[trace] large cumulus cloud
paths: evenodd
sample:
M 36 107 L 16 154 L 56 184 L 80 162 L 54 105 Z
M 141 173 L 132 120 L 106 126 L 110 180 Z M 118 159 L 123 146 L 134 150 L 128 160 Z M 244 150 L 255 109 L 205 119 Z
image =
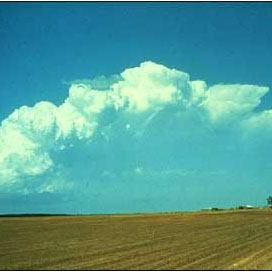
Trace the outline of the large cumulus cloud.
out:
M 0 129 L 0 190 L 24 192 L 52 192 L 66 190 L 77 187 L 81 180 L 91 181 L 93 176 L 104 176 L 107 169 L 103 169 L 102 164 L 106 167 L 111 165 L 110 158 L 120 161 L 118 168 L 122 169 L 129 167 L 136 169 L 140 154 L 142 161 L 155 160 L 157 154 L 164 152 L 166 163 L 170 150 L 179 147 L 181 153 L 194 141 L 195 149 L 201 149 L 200 145 L 205 145 L 205 140 L 216 145 L 215 136 L 215 131 L 222 129 L 229 135 L 236 138 L 240 141 L 260 134 L 266 138 L 272 138 L 272 109 L 261 112 L 254 112 L 269 89 L 262 86 L 236 84 L 232 85 L 222 84 L 211 86 L 201 80 L 191 81 L 187 73 L 173 69 L 151 62 L 144 62 L 138 67 L 127 69 L 120 74 L 109 78 L 101 77 L 95 79 L 74 82 L 70 88 L 68 97 L 60 106 L 44 101 L 38 103 L 32 107 L 24 106 L 16 110 L 6 119 L 2 121 Z M 162 145 L 167 145 L 168 149 L 157 149 Z M 97 160 L 105 160 L 98 167 Z M 143 153 L 149 148 L 149 156 Z M 228 145 L 227 138 L 224 146 Z

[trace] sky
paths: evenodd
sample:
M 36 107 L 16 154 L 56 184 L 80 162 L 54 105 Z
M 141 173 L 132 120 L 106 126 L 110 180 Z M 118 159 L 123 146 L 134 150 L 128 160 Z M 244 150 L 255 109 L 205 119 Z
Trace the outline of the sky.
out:
M 272 194 L 271 142 L 272 138 L 272 72 L 272 4 L 268 2 L 256 3 L 211 2 L 149 3 L 48 3 L 16 3 L 0 2 L 0 122 L 0 213 L 119 213 L 160 212 L 196 210 L 209 207 L 232 207 L 244 204 L 265 206 L 267 197 Z

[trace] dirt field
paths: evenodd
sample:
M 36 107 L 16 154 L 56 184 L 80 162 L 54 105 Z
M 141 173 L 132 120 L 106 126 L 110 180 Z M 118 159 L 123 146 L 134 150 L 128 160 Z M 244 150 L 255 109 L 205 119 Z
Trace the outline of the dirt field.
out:
M 66 270 L 115 270 L 191 270 L 196 269 L 207 270 L 212 269 L 237 270 L 244 269 L 248 270 L 255 269 L 272 269 L 272 210 L 249 210 L 246 211 L 198 213 L 163 215 L 104 216 L 21 217 L 11 218 L 0 218 L 0 270 L 41 270 Z

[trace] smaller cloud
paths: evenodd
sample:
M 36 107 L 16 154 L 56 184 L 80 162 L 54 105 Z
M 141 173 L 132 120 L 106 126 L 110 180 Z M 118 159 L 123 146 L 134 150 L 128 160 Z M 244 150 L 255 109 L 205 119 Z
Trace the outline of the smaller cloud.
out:
M 96 77 L 92 79 L 83 79 L 75 80 L 69 83 L 69 85 L 78 85 L 83 84 L 81 85 L 88 86 L 90 89 L 104 91 L 109 90 L 112 85 L 122 80 L 122 77 L 120 75 L 116 74 L 117 75 L 112 75 L 108 77 L 104 76 L 104 75 Z
M 241 134 L 242 134 L 244 138 L 254 138 L 255 140 L 259 140 L 261 141 L 265 139 L 272 139 L 272 110 L 265 110 L 265 111 L 257 113 L 251 115 L 246 119 L 242 121 L 240 126 L 241 130 Z
M 136 174 L 141 175 L 145 172 L 144 171 L 142 167 L 136 167 L 134 170 Z
M 216 123 L 232 121 L 238 121 L 247 114 L 251 113 L 260 103 L 262 98 L 269 90 L 269 88 L 252 85 L 244 85 L 237 84 L 233 85 L 216 85 L 209 88 L 206 94 L 206 98 L 202 104 L 204 108 L 208 111 L 212 122 Z

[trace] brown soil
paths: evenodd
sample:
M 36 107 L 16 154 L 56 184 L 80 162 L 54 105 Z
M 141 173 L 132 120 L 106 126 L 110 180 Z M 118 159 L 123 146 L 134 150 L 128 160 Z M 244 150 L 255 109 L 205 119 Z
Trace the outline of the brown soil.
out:
M 272 270 L 272 210 L 253 210 L 226 212 L 191 213 L 171 214 L 143 215 L 99 216 L 24 217 L 0 218 L 0 270 L 244 270 Z

